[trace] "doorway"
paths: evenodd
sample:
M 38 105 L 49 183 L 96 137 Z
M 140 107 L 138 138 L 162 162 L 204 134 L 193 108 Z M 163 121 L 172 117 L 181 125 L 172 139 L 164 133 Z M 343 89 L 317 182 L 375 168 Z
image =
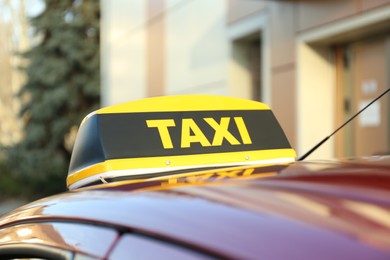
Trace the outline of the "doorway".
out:
M 389 34 L 374 36 L 336 47 L 335 49 L 336 59 L 337 94 L 336 123 L 337 126 L 341 125 L 383 92 L 389 87 L 390 65 L 389 57 L 390 55 Z M 342 130 L 336 140 L 336 157 L 364 156 L 388 154 L 390 149 L 389 130 L 389 104 L 390 96 L 388 94 L 373 104 L 363 112 Z
M 234 75 L 231 75 L 233 84 L 234 83 L 238 85 L 233 89 L 232 94 L 236 96 L 259 101 L 263 101 L 262 90 L 262 50 L 261 32 L 260 31 L 235 40 L 234 39 L 232 46 L 232 58 L 234 66 Z

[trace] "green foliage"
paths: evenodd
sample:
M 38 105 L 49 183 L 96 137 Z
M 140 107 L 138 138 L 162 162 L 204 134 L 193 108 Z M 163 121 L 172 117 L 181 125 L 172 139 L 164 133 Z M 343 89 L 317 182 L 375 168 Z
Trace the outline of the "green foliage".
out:
M 13 175 L 10 170 L 4 162 L 5 161 L 0 161 L 0 198 L 4 199 L 8 197 L 14 197 L 25 196 L 25 189 L 22 188 L 21 185 L 23 183 L 22 179 L 18 176 Z
M 100 85 L 99 34 L 100 9 L 99 0 L 46 0 L 46 8 L 41 14 L 31 20 L 32 25 L 39 42 L 31 50 L 24 54 L 28 61 L 28 65 L 24 69 L 28 78 L 20 93 L 21 98 L 27 99 L 21 111 L 21 115 L 25 123 L 25 137 L 21 142 L 7 150 L 8 166 L 17 177 L 28 181 L 32 193 L 41 196 L 65 190 L 65 180 L 70 157 L 70 152 L 64 144 L 64 138 L 72 126 L 78 126 L 84 116 L 99 106 Z

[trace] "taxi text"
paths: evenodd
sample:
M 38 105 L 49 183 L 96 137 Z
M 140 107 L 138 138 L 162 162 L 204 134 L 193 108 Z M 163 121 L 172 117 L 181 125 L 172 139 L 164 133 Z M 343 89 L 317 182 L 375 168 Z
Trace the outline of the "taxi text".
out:
M 200 143 L 200 145 L 204 147 L 215 146 L 221 146 L 224 139 L 232 145 L 253 144 L 244 121 L 242 117 L 235 117 L 233 118 L 238 130 L 240 139 L 239 140 L 228 130 L 231 118 L 229 117 L 221 117 L 219 124 L 214 118 L 202 118 L 215 132 L 211 144 L 210 142 L 200 128 L 192 118 L 186 118 L 182 119 L 181 139 L 180 146 L 182 148 L 190 148 L 192 143 Z M 176 127 L 176 123 L 174 119 L 157 119 L 155 120 L 146 120 L 147 128 L 157 128 L 162 144 L 164 149 L 170 149 L 174 148 L 168 128 L 172 127 Z

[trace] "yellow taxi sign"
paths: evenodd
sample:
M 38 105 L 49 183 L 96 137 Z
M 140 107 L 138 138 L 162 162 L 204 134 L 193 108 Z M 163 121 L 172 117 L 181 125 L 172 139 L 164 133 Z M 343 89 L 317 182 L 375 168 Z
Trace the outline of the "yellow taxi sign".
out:
M 227 97 L 200 95 L 187 95 L 150 98 L 109 107 L 98 110 L 88 116 L 81 124 L 72 155 L 67 182 L 67 186 L 71 189 L 87 185 L 97 181 L 122 177 L 130 178 L 135 176 L 141 178 L 157 174 L 183 170 L 191 168 L 201 168 L 277 162 L 289 162 L 294 160 L 296 155 L 270 109 L 263 103 L 235 98 Z

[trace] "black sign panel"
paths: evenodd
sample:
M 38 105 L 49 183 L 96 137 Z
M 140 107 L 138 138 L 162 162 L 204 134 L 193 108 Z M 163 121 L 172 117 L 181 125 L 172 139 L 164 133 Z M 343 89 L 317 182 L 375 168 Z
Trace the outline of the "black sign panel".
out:
M 98 115 L 99 126 L 101 139 L 106 155 L 107 159 L 181 155 L 212 153 L 252 150 L 261 150 L 268 149 L 291 148 L 282 130 L 270 110 L 251 110 L 249 111 L 220 111 L 145 113 L 117 114 L 106 114 Z M 238 128 L 235 118 L 242 118 L 250 138 L 250 142 L 245 144 Z M 227 129 L 220 127 L 216 131 L 205 119 L 212 118 L 217 124 L 221 124 L 221 118 L 227 118 L 230 120 L 225 119 L 225 126 L 227 121 L 229 121 Z M 168 130 L 169 138 L 172 144 L 172 148 L 164 148 L 161 132 Z M 213 144 L 214 138 L 218 131 L 222 131 L 225 129 L 224 133 L 221 144 Z M 148 127 L 147 122 L 163 122 L 160 132 L 157 127 Z M 170 123 L 174 122 L 174 126 L 167 126 L 166 122 Z M 188 137 L 193 141 L 185 142 Z M 203 138 L 207 138 L 207 143 Z
M 96 114 L 87 120 L 80 131 L 78 138 L 84 144 L 76 144 L 72 158 L 79 157 L 71 162 L 70 170 L 101 161 L 113 159 L 168 156 L 231 152 L 257 150 L 279 149 L 291 147 L 283 131 L 279 125 L 271 110 L 236 110 L 234 111 L 200 111 L 178 112 L 132 113 L 104 114 Z

